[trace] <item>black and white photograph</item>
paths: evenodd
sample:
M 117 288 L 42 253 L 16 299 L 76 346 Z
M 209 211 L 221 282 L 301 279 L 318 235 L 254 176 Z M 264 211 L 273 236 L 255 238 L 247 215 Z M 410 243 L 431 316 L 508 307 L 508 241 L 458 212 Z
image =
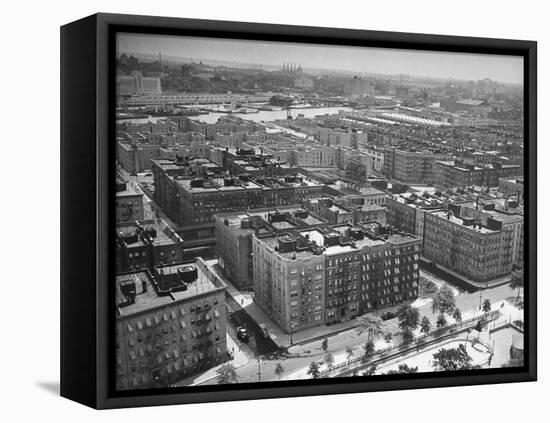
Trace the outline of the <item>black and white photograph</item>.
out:
M 524 152 L 524 56 L 507 55 L 124 32 L 116 33 L 114 129 L 110 143 L 116 145 L 113 168 L 116 234 L 114 238 L 116 294 L 112 300 L 116 392 L 238 384 L 355 378 L 365 380 L 387 376 L 449 372 L 477 372 L 524 367 L 525 278 L 524 263 L 528 206 L 524 198 L 526 163 Z

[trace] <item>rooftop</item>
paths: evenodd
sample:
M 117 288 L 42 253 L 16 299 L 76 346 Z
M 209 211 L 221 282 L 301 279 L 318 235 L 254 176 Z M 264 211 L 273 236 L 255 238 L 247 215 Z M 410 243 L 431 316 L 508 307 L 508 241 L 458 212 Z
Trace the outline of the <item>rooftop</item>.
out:
M 469 225 L 465 224 L 468 220 L 465 218 L 455 216 L 451 211 L 441 211 L 433 211 L 431 214 L 433 215 L 449 221 L 458 225 L 464 226 L 470 230 L 477 232 L 481 234 L 488 234 L 498 232 L 498 231 L 490 229 L 482 225 Z
M 117 308 L 119 312 L 119 316 L 127 316 L 154 309 L 173 303 L 189 299 L 207 293 L 211 293 L 226 286 L 219 279 L 215 278 L 202 259 L 198 259 L 197 261 L 191 264 L 187 264 L 175 265 L 163 267 L 161 271 L 164 275 L 168 275 L 177 273 L 178 269 L 197 269 L 197 278 L 191 282 L 186 284 L 187 290 L 173 290 L 167 295 L 162 295 L 157 289 L 155 279 L 148 270 L 123 274 L 116 277 L 116 292 Z M 134 287 L 135 297 L 134 302 L 124 306 L 130 297 L 125 290 L 125 286 Z M 161 273 L 158 278 L 163 278 Z
M 179 235 L 169 227 L 167 223 L 159 219 L 160 220 L 146 220 L 139 222 L 136 226 L 136 222 L 130 222 L 121 224 L 117 224 L 116 230 L 118 235 L 125 243 L 127 247 L 138 247 L 146 244 L 140 235 L 142 234 L 152 238 L 154 246 L 162 246 L 180 243 L 183 242 Z

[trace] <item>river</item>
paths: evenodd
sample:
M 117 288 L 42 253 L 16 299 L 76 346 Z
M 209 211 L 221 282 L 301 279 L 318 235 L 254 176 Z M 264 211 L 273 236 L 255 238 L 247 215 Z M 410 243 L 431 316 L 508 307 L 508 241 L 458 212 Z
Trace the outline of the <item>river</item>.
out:
M 272 122 L 281 119 L 286 119 L 287 115 L 287 110 L 275 110 L 273 111 L 260 111 L 256 113 L 235 113 L 231 115 L 255 122 Z M 340 110 L 347 111 L 353 110 L 351 107 L 340 107 L 303 108 L 291 109 L 292 118 L 297 118 L 299 114 L 300 114 L 307 118 L 311 118 L 316 116 L 328 114 L 337 114 Z M 226 113 L 209 113 L 195 116 L 189 116 L 190 119 L 202 121 L 206 123 L 213 123 L 217 122 L 218 118 L 224 116 L 231 116 Z M 118 119 L 117 123 L 129 122 L 136 123 L 141 123 L 156 122 L 157 120 L 165 118 L 161 116 L 155 117 L 149 116 L 148 118 L 126 119 Z

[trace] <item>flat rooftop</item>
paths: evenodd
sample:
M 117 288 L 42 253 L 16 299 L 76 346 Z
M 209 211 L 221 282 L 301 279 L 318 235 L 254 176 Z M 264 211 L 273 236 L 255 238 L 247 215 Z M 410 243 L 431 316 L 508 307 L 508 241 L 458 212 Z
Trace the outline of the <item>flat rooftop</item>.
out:
M 474 171 L 487 169 L 510 168 L 518 168 L 521 166 L 513 164 L 511 165 L 503 164 L 499 167 L 492 165 L 494 164 L 478 165 L 458 164 L 453 161 L 438 161 L 438 163 L 445 166 L 450 167 L 463 171 Z
M 254 216 L 258 216 L 265 220 L 268 218 L 268 214 L 277 211 L 281 213 L 293 213 L 297 211 L 304 210 L 299 204 L 294 206 L 279 207 L 276 209 L 270 208 L 258 209 L 254 209 L 243 212 L 222 213 L 217 215 L 216 216 L 223 221 L 227 221 L 227 225 L 233 232 L 250 233 L 255 233 L 255 228 L 241 228 L 241 222 L 243 219 L 250 218 Z M 263 227 L 260 230 L 260 234 L 270 233 Z
M 155 246 L 165 246 L 182 242 L 182 240 L 177 233 L 170 228 L 166 222 L 159 220 L 146 220 L 140 222 L 140 226 L 146 230 L 150 230 L 152 229 L 156 232 L 156 236 L 153 237 Z M 142 238 L 138 236 L 134 242 L 130 242 L 127 238 L 137 234 L 137 226 L 133 221 L 121 224 L 117 224 L 116 233 L 125 238 L 126 245 L 129 247 L 138 247 L 146 244 L 140 239 Z
M 125 282 L 135 282 L 136 292 L 135 302 L 130 305 L 119 307 L 120 312 L 120 316 L 127 316 L 154 309 L 165 306 L 165 305 L 192 298 L 202 294 L 213 292 L 223 287 L 220 283 L 217 287 L 202 270 L 201 266 L 197 266 L 196 263 L 168 266 L 163 268 L 165 274 L 176 273 L 178 268 L 183 268 L 189 266 L 194 266 L 197 270 L 197 280 L 187 284 L 187 291 L 172 292 L 172 295 L 158 296 L 153 285 L 151 274 L 147 271 L 143 271 L 124 274 L 116 276 L 116 290 L 117 304 L 123 301 L 125 297 L 121 290 L 121 285 Z M 147 290 L 143 292 L 142 285 L 144 282 Z
M 454 214 L 446 211 L 435 211 L 430 214 L 439 217 L 443 219 L 464 227 L 470 230 L 483 234 L 488 234 L 498 232 L 483 226 L 476 225 L 475 228 L 472 225 L 468 226 L 464 225 L 464 218 L 454 216 Z

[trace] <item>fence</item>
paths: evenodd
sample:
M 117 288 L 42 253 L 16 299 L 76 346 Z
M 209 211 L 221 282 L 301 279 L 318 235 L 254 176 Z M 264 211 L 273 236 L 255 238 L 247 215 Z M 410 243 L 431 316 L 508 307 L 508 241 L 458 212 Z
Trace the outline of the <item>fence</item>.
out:
M 361 365 L 371 365 L 381 361 L 389 359 L 391 356 L 401 354 L 422 347 L 431 342 L 438 341 L 446 336 L 454 335 L 467 329 L 474 326 L 478 322 L 485 323 L 498 317 L 500 314 L 500 310 L 495 310 L 442 328 L 440 328 L 423 335 L 415 337 L 409 342 L 403 342 L 397 345 L 387 347 L 383 349 L 374 351 L 373 353 L 350 360 L 335 366 L 330 369 L 321 372 L 320 377 L 330 377 L 340 373 L 344 373 L 356 367 L 361 367 Z

